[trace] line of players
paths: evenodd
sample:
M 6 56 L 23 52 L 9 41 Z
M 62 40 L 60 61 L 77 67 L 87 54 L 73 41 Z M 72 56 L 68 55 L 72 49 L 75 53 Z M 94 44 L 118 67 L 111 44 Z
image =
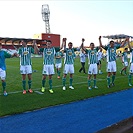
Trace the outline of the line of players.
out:
M 73 46 L 72 42 L 68 42 L 68 48 L 66 48 L 66 38 L 63 38 L 61 48 L 56 48 L 52 47 L 52 43 L 49 39 L 48 41 L 47 39 L 46 48 L 38 48 L 35 41 L 33 41 L 33 46 L 34 48 L 26 46 L 28 45 L 22 39 L 21 43 L 23 47 L 19 48 L 18 55 L 16 52 L 12 55 L 6 52 L 1 50 L 2 48 L 2 44 L 0 44 L 0 77 L 2 81 L 2 84 L 4 96 L 7 96 L 6 87 L 6 80 L 5 82 L 6 76 L 6 71 L 5 58 L 8 58 L 16 56 L 20 56 L 20 72 L 22 76 L 23 95 L 27 93 L 26 88 L 26 74 L 28 77 L 28 91 L 29 93 L 33 93 L 32 88 L 31 90 L 32 80 L 32 69 L 31 54 L 33 53 L 37 54 L 40 52 L 38 51 L 43 52 L 43 61 L 42 82 L 42 86 L 41 91 L 45 93 L 45 88 L 46 78 L 48 75 L 49 79 L 49 91 L 50 93 L 54 93 L 52 86 L 52 77 L 54 73 L 55 75 L 54 68 L 54 58 L 56 58 L 56 67 L 58 75 L 58 78 L 60 78 L 60 70 L 62 62 L 61 63 L 61 58 L 64 53 L 64 68 L 63 72 L 64 74 L 62 80 L 63 88 L 61 89 L 66 90 L 66 77 L 69 72 L 70 76 L 70 83 L 69 88 L 71 89 L 75 89 L 72 85 L 73 81 L 74 67 L 74 61 L 76 56 L 74 52 L 78 49 L 73 48 Z M 109 88 L 114 85 L 115 78 L 116 74 L 116 50 L 121 47 L 124 47 L 126 43 L 127 43 L 131 53 L 131 57 L 130 62 L 131 63 L 130 68 L 129 77 L 128 75 L 129 82 L 129 86 L 132 86 L 131 81 L 131 75 L 133 72 L 133 51 L 129 43 L 129 38 L 127 38 L 120 44 L 115 45 L 114 41 L 110 41 L 109 45 L 108 46 L 104 46 L 102 45 L 101 36 L 99 38 L 99 47 L 95 47 L 94 43 L 90 43 L 90 49 L 85 49 L 84 44 L 85 39 L 82 39 L 82 43 L 80 47 L 79 48 L 83 50 L 88 56 L 89 67 L 88 72 L 88 89 L 90 90 L 93 88 L 99 88 L 96 86 L 96 82 L 97 68 L 98 58 L 97 54 L 99 49 L 104 48 L 107 52 L 107 87 Z M 127 65 L 127 56 L 126 52 L 125 52 L 123 60 L 126 68 Z M 91 78 L 92 74 L 94 76 L 93 81 L 93 86 L 92 88 Z M 121 72 L 126 70 L 124 67 Z M 111 78 L 111 74 L 112 76 L 112 81 Z

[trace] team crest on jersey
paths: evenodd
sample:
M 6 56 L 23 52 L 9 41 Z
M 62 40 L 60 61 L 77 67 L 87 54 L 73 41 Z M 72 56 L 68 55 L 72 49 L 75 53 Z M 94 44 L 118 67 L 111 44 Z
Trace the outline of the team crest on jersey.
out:
M 26 55 L 30 52 L 28 51 L 24 51 L 23 54 Z
M 114 53 L 116 51 L 113 49 L 111 49 L 111 52 Z
M 52 51 L 47 51 L 47 55 L 51 55 L 52 53 Z

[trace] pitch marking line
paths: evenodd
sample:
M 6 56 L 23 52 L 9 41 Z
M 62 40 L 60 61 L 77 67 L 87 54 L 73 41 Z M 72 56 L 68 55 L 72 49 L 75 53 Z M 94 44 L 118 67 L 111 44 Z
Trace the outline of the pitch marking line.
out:
M 35 92 L 42 95 L 43 94 L 45 94 L 39 91 L 33 91 Z
M 37 89 L 33 89 L 33 91 L 39 94 L 40 94 L 42 93 L 38 90 L 41 90 L 41 88 L 35 88 Z M 16 91 L 12 92 L 8 92 L 8 94 L 11 94 L 22 93 L 22 91 Z M 88 83 L 86 82 L 80 82 L 76 83 L 73 83 L 73 85 L 81 84 Z M 53 86 L 53 88 L 63 87 L 61 86 L 63 85 L 59 85 L 57 86 Z M 97 79 L 97 81 L 102 81 L 107 79 Z M 116 77 L 117 79 L 122 77 Z M 3 93 L 0 93 L 0 95 L 3 95 Z M 66 84 L 67 87 L 69 84 Z M 42 94 L 44 94 L 43 92 Z M 77 77 L 78 77 L 78 76 L 77 75 Z
M 42 89 L 40 88 L 35 88 L 37 89 L 33 89 L 33 91 L 39 94 L 41 94 L 41 92 L 37 91 Z M 8 92 L 8 94 L 11 94 L 22 93 L 22 91 L 17 91 L 13 92 Z M 78 84 L 83 84 L 87 82 L 80 82 L 78 83 L 73 83 L 73 85 Z M 63 85 L 59 85 L 57 86 L 53 86 L 53 88 L 63 87 L 61 86 Z M 3 95 L 1 92 L 0 95 Z M 70 84 L 65 84 L 68 85 Z M 44 94 L 43 92 L 42 94 Z M 49 89 L 49 88 L 48 87 L 48 89 Z

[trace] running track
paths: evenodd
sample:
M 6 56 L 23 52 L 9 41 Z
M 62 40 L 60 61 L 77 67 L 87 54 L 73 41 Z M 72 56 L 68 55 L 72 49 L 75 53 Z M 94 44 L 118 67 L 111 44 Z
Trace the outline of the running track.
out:
M 93 133 L 106 127 L 116 123 L 120 121 L 130 117 L 133 116 L 133 89 L 128 89 L 130 90 L 126 90 L 119 92 L 115 93 L 88 99 L 83 101 L 75 102 L 68 104 L 51 107 L 31 112 L 0 118 L 0 133 Z

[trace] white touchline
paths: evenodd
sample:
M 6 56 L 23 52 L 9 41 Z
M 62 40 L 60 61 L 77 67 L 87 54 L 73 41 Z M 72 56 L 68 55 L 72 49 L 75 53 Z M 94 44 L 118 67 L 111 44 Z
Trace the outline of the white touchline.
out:
M 12 92 L 8 92 L 8 94 L 12 94 L 21 93 L 23 91 L 16 91 Z M 73 83 L 73 85 L 79 84 L 83 84 L 88 82 L 79 82 L 77 83 Z M 41 88 L 35 88 L 37 89 L 33 89 L 33 91 L 37 91 L 38 91 L 38 92 L 35 92 L 39 94 L 39 93 L 38 89 L 39 90 L 41 90 Z M 53 88 L 63 87 L 61 86 L 63 85 L 59 85 L 57 86 L 53 86 Z M 106 78 L 104 79 L 96 79 L 99 81 L 106 80 Z M 120 77 L 115 77 L 118 78 L 122 78 Z M 1 92 L 0 95 L 3 95 Z M 70 84 L 65 84 L 68 85 Z M 42 94 L 44 94 L 43 92 Z M 40 93 L 41 95 L 41 92 Z
M 33 91 L 39 94 L 45 94 L 39 91 Z

